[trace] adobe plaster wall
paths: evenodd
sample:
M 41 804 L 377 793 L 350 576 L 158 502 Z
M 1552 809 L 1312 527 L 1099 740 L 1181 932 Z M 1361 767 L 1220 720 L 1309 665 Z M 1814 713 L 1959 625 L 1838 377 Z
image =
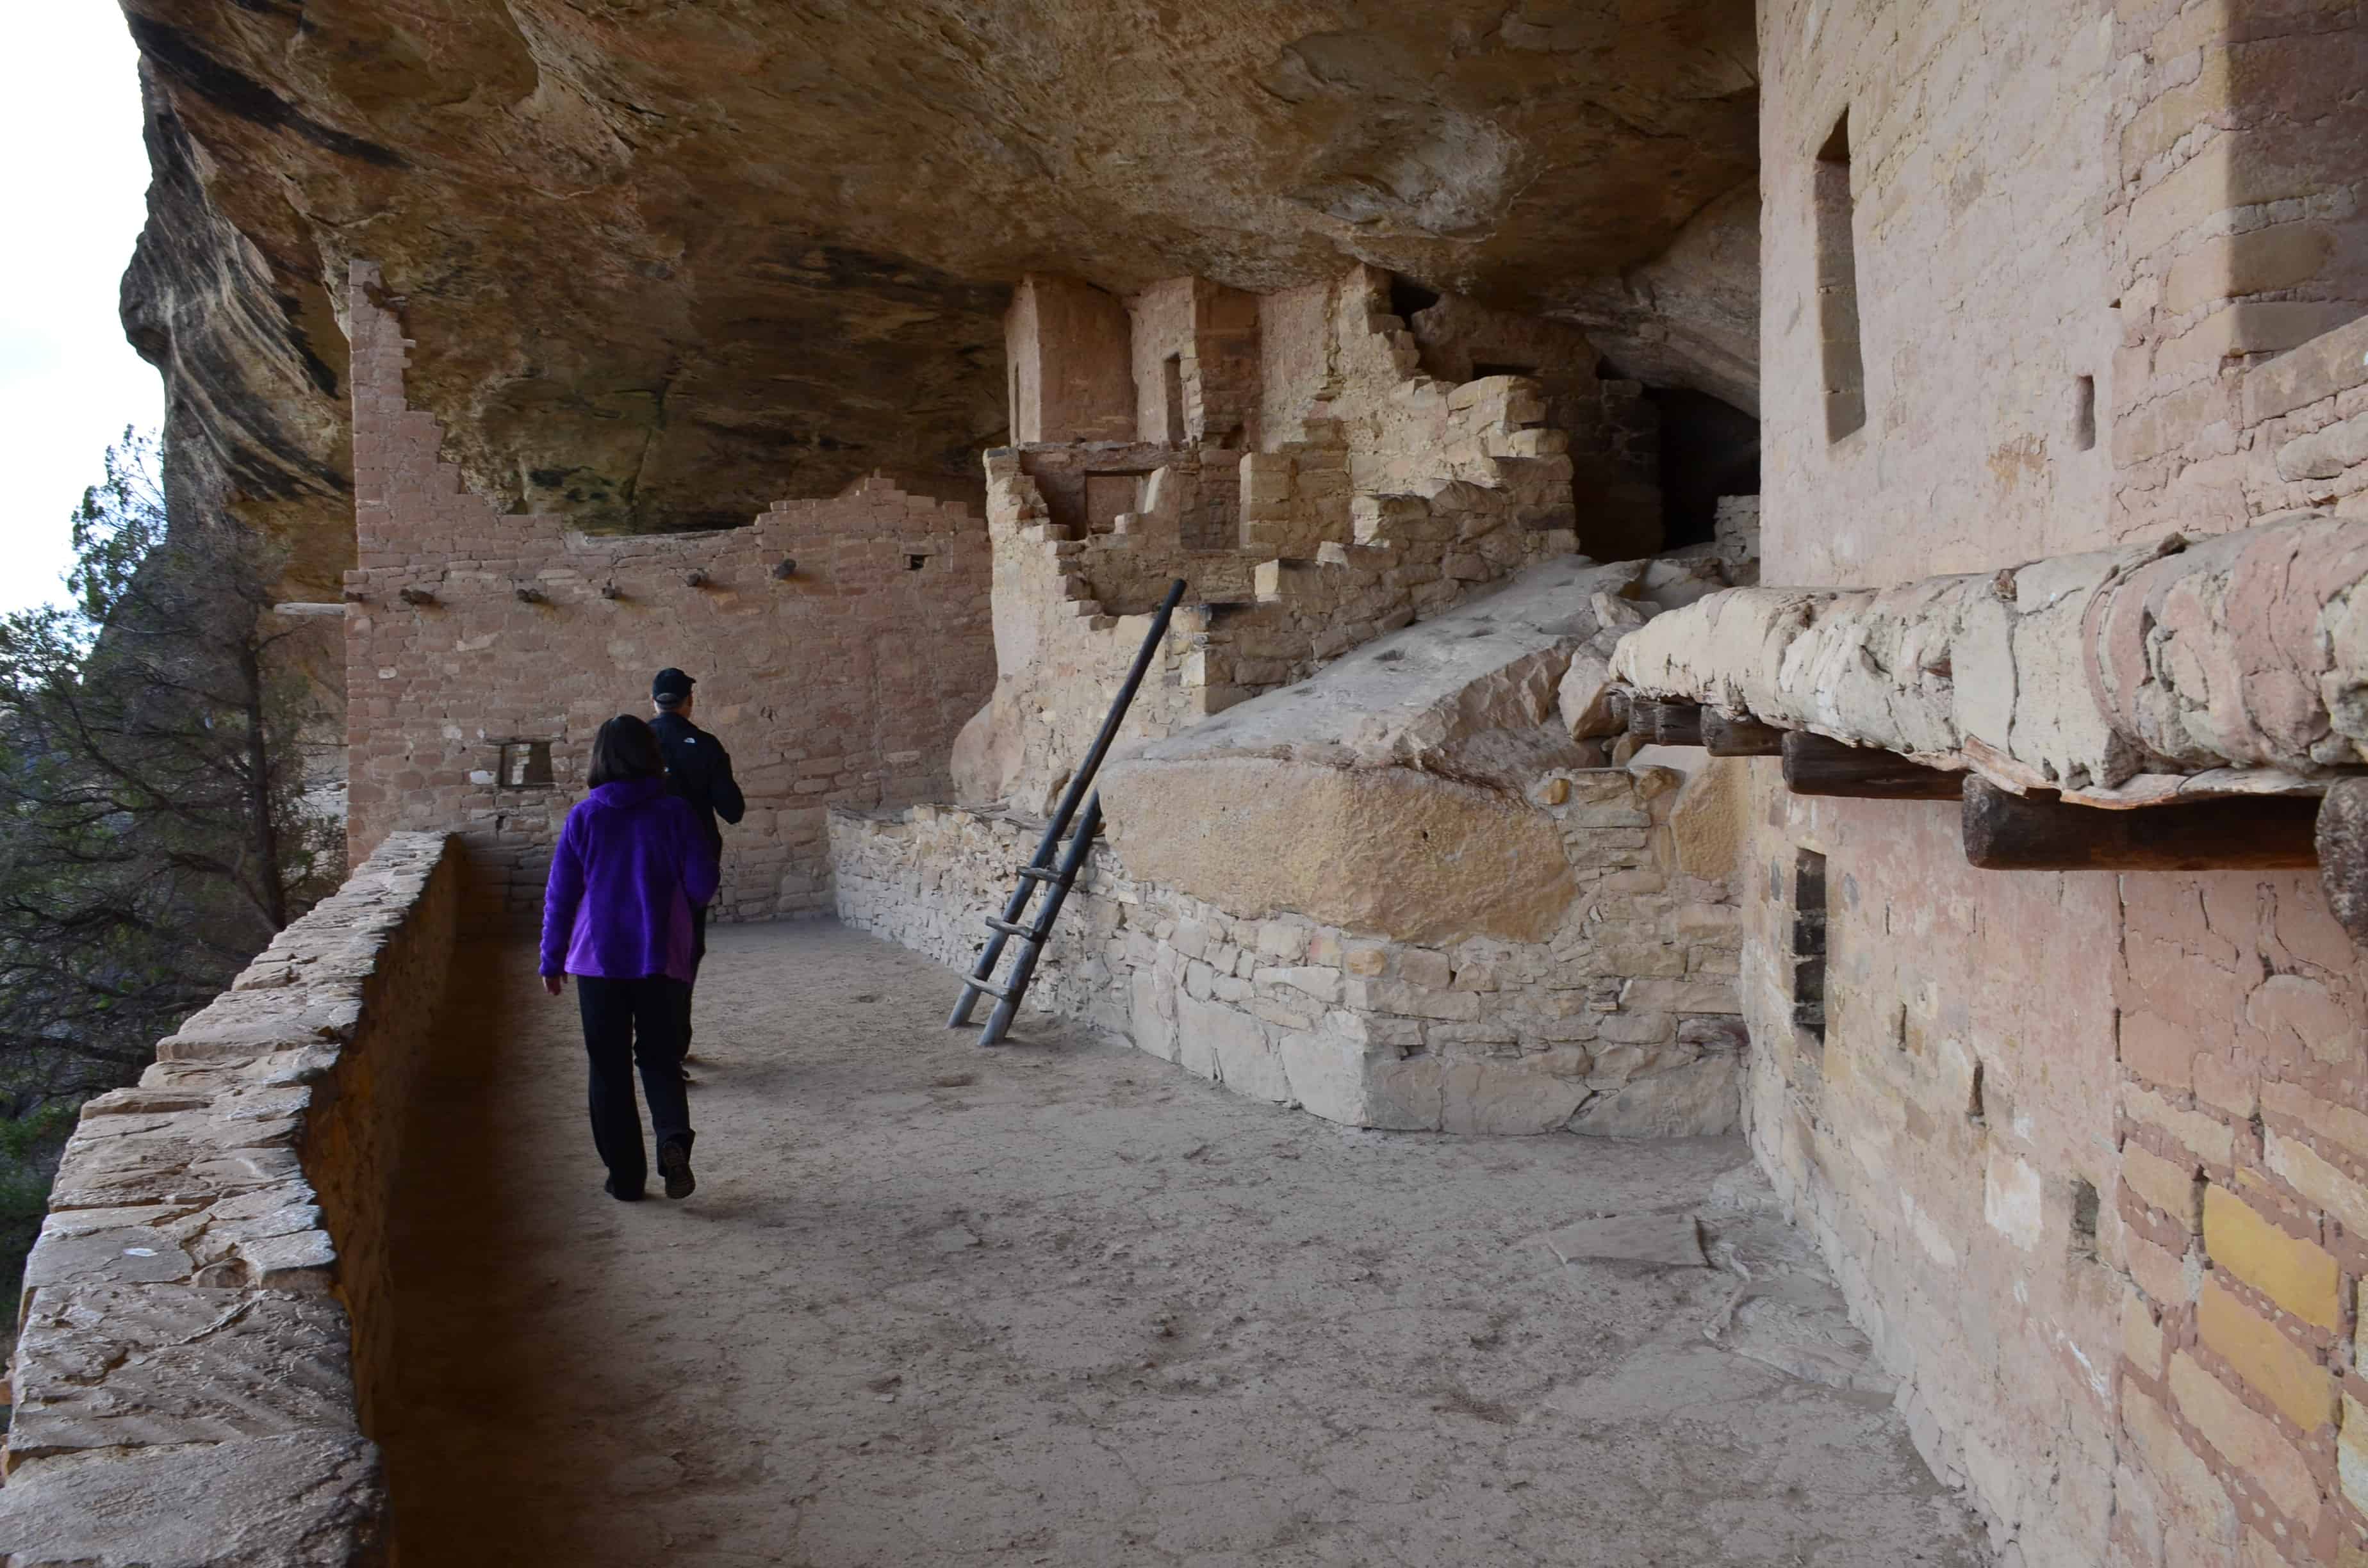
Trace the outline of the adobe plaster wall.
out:
M 1983 873 L 1965 867 L 1954 806 L 1795 798 L 1756 762 L 1741 999 L 1755 1044 L 1746 1107 L 1752 1140 L 1794 1211 L 1814 1228 L 1890 1370 L 1925 1454 L 1988 1511 L 2006 1562 L 2028 1564 L 2338 1563 L 2368 1548 L 2368 1528 L 2345 1484 L 2345 1443 L 2368 1455 L 2368 1388 L 2351 1369 L 2368 1202 L 2362 994 L 2357 963 L 2309 874 Z M 1874 587 L 2183 532 L 2214 533 L 2300 504 L 2356 513 L 2362 486 L 2357 290 L 2361 7 L 2350 4 L 1775 2 L 1762 7 L 1766 582 Z M 1816 160 L 1847 109 L 1866 426 L 1829 440 L 1825 347 L 1847 330 L 1817 268 Z M 1826 857 L 1825 1039 L 1793 1027 L 1795 871 L 1804 850 Z
M 354 364 L 359 565 L 347 577 L 348 844 L 357 860 L 398 828 L 456 830 L 477 863 L 487 910 L 518 921 L 537 917 L 551 845 L 582 787 L 591 738 L 617 712 L 648 713 L 649 677 L 669 665 L 699 678 L 697 720 L 727 745 L 749 805 L 746 820 L 727 829 L 719 915 L 734 920 L 816 912 L 830 907 L 825 813 L 834 801 L 874 805 L 943 796 L 952 737 L 993 686 L 986 530 L 969 510 L 868 481 L 834 500 L 780 503 L 746 528 L 686 535 L 585 536 L 554 516 L 503 517 L 438 459 L 436 422 L 404 407 L 403 328 L 375 297 L 375 273 L 358 264 L 349 303 Z M 547 744 L 552 782 L 518 790 L 498 777 L 503 741 Z

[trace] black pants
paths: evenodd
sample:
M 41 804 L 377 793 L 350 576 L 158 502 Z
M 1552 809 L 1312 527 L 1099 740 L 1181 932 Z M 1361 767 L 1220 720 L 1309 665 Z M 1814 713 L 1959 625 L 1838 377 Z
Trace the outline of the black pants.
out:
M 589 1113 L 595 1144 L 616 1188 L 629 1193 L 640 1190 L 647 1177 L 647 1160 L 632 1082 L 636 1060 L 658 1146 L 678 1139 L 688 1150 L 694 1137 L 679 1068 L 680 1048 L 677 1032 L 689 988 L 686 983 L 662 976 L 629 980 L 578 976 L 577 987 L 589 1066 Z
M 681 987 L 679 1016 L 679 1057 L 689 1055 L 692 1028 L 691 1022 L 692 985 L 687 984 Z M 694 949 L 692 958 L 694 983 L 706 950 L 707 905 L 693 905 L 692 910 L 694 931 Z

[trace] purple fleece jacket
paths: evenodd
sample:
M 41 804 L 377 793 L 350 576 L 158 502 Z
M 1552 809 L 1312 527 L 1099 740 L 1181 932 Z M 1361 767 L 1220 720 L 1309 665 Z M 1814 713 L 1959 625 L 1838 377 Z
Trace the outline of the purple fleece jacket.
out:
M 553 857 L 547 881 L 540 973 L 633 979 L 663 975 L 687 982 L 693 978 L 692 905 L 712 900 L 720 869 L 691 807 L 671 793 L 664 777 L 602 784 L 569 812 Z

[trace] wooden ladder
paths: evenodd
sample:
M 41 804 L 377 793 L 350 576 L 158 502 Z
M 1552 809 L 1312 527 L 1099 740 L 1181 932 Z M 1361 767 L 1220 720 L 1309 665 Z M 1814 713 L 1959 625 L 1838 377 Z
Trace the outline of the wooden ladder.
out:
M 1126 678 L 1091 746 L 1069 783 L 1030 861 L 1017 869 L 1018 882 L 999 918 L 988 918 L 989 938 L 948 1021 L 948 1028 L 965 1028 L 980 995 L 994 997 L 996 1005 L 979 1034 L 982 1047 L 1001 1043 L 1032 980 L 1038 960 L 1101 825 L 1101 811 L 1093 782 L 1155 656 L 1187 585 L 1183 579 L 1174 579 L 1157 610 Z M 1008 977 L 999 984 L 993 980 L 1007 944 L 1017 938 L 1019 950 Z M 1032 920 L 1023 918 L 1040 889 L 1045 895 Z

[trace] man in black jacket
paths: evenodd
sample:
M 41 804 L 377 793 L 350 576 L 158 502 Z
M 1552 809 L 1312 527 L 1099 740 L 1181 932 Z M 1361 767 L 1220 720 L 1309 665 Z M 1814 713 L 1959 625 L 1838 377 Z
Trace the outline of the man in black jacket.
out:
M 716 820 L 737 824 L 745 815 L 746 801 L 733 776 L 729 755 L 713 735 L 692 723 L 694 679 L 677 668 L 668 667 L 657 672 L 651 689 L 655 713 L 651 726 L 659 740 L 672 789 L 694 809 L 711 847 L 720 858 L 723 840 Z M 708 907 L 693 906 L 694 944 L 693 976 L 704 954 Z M 683 1058 L 689 1058 L 691 986 L 681 991 Z

